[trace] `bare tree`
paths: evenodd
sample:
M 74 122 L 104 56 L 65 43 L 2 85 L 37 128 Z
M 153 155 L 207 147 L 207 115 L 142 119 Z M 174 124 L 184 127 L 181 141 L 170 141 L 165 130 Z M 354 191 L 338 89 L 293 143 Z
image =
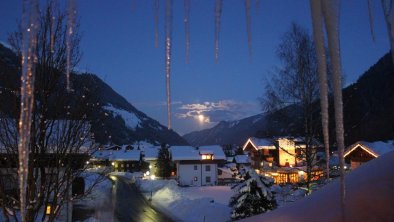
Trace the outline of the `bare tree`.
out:
M 72 194 L 72 185 L 76 178 L 84 177 L 84 171 L 89 155 L 95 148 L 90 132 L 89 117 L 95 108 L 95 93 L 85 87 L 81 86 L 77 89 L 70 92 L 66 90 L 66 82 L 65 75 L 67 60 L 66 44 L 67 28 L 67 14 L 61 10 L 56 1 L 49 0 L 40 12 L 36 48 L 37 62 L 35 66 L 36 77 L 35 82 L 35 97 L 31 133 L 27 187 L 27 213 L 25 221 L 53 221 L 63 214 L 72 199 L 82 197 L 88 193 L 101 179 L 99 178 L 76 194 Z M 12 182 L 17 185 L 18 149 L 18 119 L 20 95 L 15 93 L 11 96 L 15 100 L 10 109 L 1 111 L 0 128 L 0 142 L 2 158 L 8 158 L 7 162 L 3 161 L 0 172 L 3 179 L 5 174 L 9 181 L 4 181 L 0 185 L 0 202 L 3 214 L 7 221 L 11 217 L 17 221 L 16 212 L 19 205 L 18 191 L 10 192 L 6 185 Z M 81 54 L 79 50 L 80 35 L 78 33 L 78 23 L 76 23 L 73 35 L 69 39 L 71 44 L 70 55 L 71 68 L 78 64 Z M 9 42 L 16 52 L 20 52 L 22 32 L 20 25 L 19 30 L 10 35 Z M 9 92 L 17 92 L 18 89 L 8 88 Z M 74 73 L 72 80 L 77 83 L 77 77 Z
M 319 108 L 314 104 L 319 97 L 319 85 L 317 71 L 317 58 L 315 52 L 315 47 L 309 34 L 305 29 L 294 23 L 284 35 L 277 49 L 277 55 L 282 63 L 273 74 L 272 80 L 266 85 L 265 95 L 262 99 L 262 105 L 265 110 L 269 112 L 276 112 L 285 111 L 283 115 L 287 115 L 290 113 L 292 123 L 302 124 L 300 136 L 304 139 L 305 148 L 297 157 L 305 160 L 307 172 L 307 186 L 309 191 L 312 174 L 312 167 L 314 166 L 316 153 L 314 139 L 317 136 L 319 119 L 317 113 Z

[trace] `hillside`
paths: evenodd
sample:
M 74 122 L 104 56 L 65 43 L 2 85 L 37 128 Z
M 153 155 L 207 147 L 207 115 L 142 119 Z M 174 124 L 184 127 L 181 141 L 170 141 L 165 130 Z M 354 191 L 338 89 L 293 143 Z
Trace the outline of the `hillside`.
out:
M 74 91 L 72 96 L 78 97 L 83 90 L 95 93 L 92 103 L 97 104 L 97 107 L 89 118 L 91 122 L 92 128 L 96 141 L 103 144 L 107 143 L 122 144 L 132 143 L 136 141 L 146 141 L 157 144 L 166 143 L 173 145 L 184 145 L 188 143 L 175 132 L 167 128 L 137 109 L 98 77 L 95 74 L 85 73 L 83 74 L 73 74 L 71 79 Z M 19 61 L 16 55 L 9 49 L 0 44 L 0 64 L 1 110 L 6 113 L 17 113 L 18 104 L 19 80 Z
M 343 89 L 344 112 L 345 142 L 348 145 L 360 140 L 374 141 L 375 140 L 384 140 L 394 138 L 394 66 L 391 59 L 391 54 L 388 53 L 372 66 L 353 84 Z M 300 134 L 301 130 L 300 124 L 297 124 L 296 112 L 286 116 L 286 118 L 279 113 L 275 113 L 270 115 L 262 114 L 235 121 L 227 122 L 221 122 L 212 128 L 190 133 L 183 136 L 188 142 L 194 145 L 227 144 L 240 144 L 244 143 L 247 137 L 254 136 L 262 137 L 269 136 L 294 135 Z M 330 107 L 330 130 L 332 142 L 335 140 L 335 127 L 333 121 L 334 113 L 331 98 Z M 319 110 L 319 102 L 316 102 L 316 110 Z M 287 110 L 295 110 L 294 107 L 288 107 Z

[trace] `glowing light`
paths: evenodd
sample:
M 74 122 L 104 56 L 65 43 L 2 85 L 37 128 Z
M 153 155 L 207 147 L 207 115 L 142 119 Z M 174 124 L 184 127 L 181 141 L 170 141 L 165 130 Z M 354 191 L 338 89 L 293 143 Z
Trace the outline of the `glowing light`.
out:
M 150 177 L 151 180 L 155 180 L 155 175 L 152 174 Z
M 202 123 L 203 123 L 205 119 L 204 115 L 200 114 L 199 116 L 198 114 L 198 120 Z

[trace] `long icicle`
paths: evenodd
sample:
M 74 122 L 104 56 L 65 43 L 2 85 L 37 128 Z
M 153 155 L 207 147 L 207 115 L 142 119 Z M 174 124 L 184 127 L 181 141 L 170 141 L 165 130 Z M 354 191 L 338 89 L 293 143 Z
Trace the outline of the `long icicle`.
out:
M 156 49 L 158 46 L 158 34 L 159 18 L 160 2 L 160 0 L 154 0 L 154 40 L 155 41 L 154 43 Z
M 251 4 L 250 0 L 245 0 L 244 4 L 245 4 L 246 23 L 247 36 L 248 46 L 248 50 L 249 60 L 251 63 L 252 59 L 252 38 L 251 21 L 251 14 L 250 10 Z
M 218 63 L 219 51 L 219 40 L 221 21 L 221 16 L 222 12 L 223 0 L 216 0 L 215 5 L 214 13 L 215 21 L 215 57 L 216 63 Z
M 370 28 L 371 36 L 374 43 L 375 41 L 374 24 L 373 8 L 372 7 L 373 5 L 372 0 L 367 0 L 368 6 L 368 14 L 369 18 Z
M 260 0 L 255 0 L 255 9 L 256 13 L 259 13 L 260 9 L 260 3 L 261 5 Z
M 385 0 L 381 0 L 382 8 L 383 6 L 383 11 L 387 27 L 388 35 L 391 49 L 391 53 L 393 62 L 394 64 L 394 8 L 392 5 L 392 1 L 390 0 L 389 1 Z
M 38 0 L 30 0 L 32 1 L 25 0 L 23 3 L 23 15 L 22 22 L 23 20 L 22 47 L 22 62 L 21 91 L 20 98 L 21 102 L 19 123 L 19 133 L 18 148 L 19 166 L 18 171 L 20 195 L 20 206 L 21 218 L 23 222 L 27 221 L 27 188 L 29 157 L 29 147 L 31 135 L 31 127 L 33 115 L 34 94 L 35 64 L 37 61 L 36 51 L 38 22 Z
M 311 11 L 312 19 L 313 33 L 318 63 L 319 82 L 320 88 L 320 100 L 322 121 L 322 125 L 326 158 L 326 175 L 327 181 L 329 178 L 330 171 L 329 164 L 330 157 L 329 146 L 329 130 L 328 95 L 327 65 L 326 60 L 326 51 L 324 45 L 324 37 L 322 12 L 321 1 L 319 0 L 310 0 Z
M 74 30 L 75 17 L 76 13 L 75 0 L 69 0 L 68 3 L 68 17 L 67 24 L 66 43 L 67 62 L 66 67 L 66 87 L 68 92 L 72 91 L 71 90 L 70 76 L 71 68 L 71 57 L 72 43 L 71 41 Z
M 327 32 L 330 57 L 333 69 L 333 83 L 334 105 L 335 113 L 336 135 L 336 139 L 339 152 L 340 172 L 340 196 L 341 200 L 340 203 L 341 209 L 342 221 L 346 221 L 345 210 L 345 186 L 344 163 L 344 138 L 343 115 L 342 87 L 342 71 L 340 55 L 339 30 L 339 0 L 323 0 L 322 3 L 323 14 Z
M 165 13 L 165 63 L 166 85 L 167 105 L 168 125 L 168 129 L 172 129 L 171 112 L 171 98 L 170 87 L 171 65 L 171 59 L 172 37 L 172 15 L 173 11 L 172 7 L 173 3 L 172 0 L 166 0 Z
M 185 36 L 185 46 L 186 60 L 186 64 L 190 63 L 189 62 L 190 56 L 190 10 L 191 4 L 190 0 L 184 0 L 184 18 Z

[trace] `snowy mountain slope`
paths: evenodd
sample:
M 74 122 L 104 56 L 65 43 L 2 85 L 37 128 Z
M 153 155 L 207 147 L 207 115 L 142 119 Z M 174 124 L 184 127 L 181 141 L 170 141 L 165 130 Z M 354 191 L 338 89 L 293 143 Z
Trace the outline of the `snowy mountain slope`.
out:
M 113 89 L 94 74 L 84 73 L 86 74 L 72 74 L 71 78 L 74 91 L 72 96 L 78 97 L 82 91 L 88 91 L 95 95 L 91 99 L 92 104 L 97 104 L 96 109 L 92 115 L 88 117 L 91 121 L 92 128 L 96 141 L 105 144 L 110 142 L 116 144 L 130 144 L 136 141 L 147 141 L 154 144 L 167 143 L 171 145 L 187 145 L 186 141 L 174 131 L 168 129 L 155 120 L 138 110 L 123 97 L 114 91 Z M 7 113 L 17 113 L 18 106 L 16 97 L 19 91 L 19 64 L 18 59 L 14 53 L 9 49 L 0 44 L 0 105 L 0 109 L 8 109 L 3 111 Z
M 345 137 L 345 143 L 348 145 L 360 140 L 368 141 L 385 140 L 394 138 L 394 66 L 391 58 L 391 54 L 386 54 L 357 80 L 357 82 L 343 89 L 344 115 Z M 297 122 L 297 114 L 296 107 L 287 107 L 288 110 L 286 115 L 275 113 L 268 115 L 262 114 L 231 122 L 221 122 L 212 128 L 190 133 L 183 136 L 188 142 L 194 145 L 218 144 L 241 144 L 245 142 L 247 137 L 256 136 L 260 137 L 279 136 L 286 134 L 295 135 L 300 135 L 302 123 Z M 335 125 L 333 121 L 334 113 L 331 99 L 330 104 L 330 131 L 332 143 L 335 141 Z M 320 116 L 319 111 L 319 102 L 316 101 L 316 116 Z
M 391 188 L 394 183 L 394 152 L 390 152 L 361 166 L 347 175 L 345 179 L 346 183 L 345 215 L 346 221 L 394 221 L 394 213 L 393 209 L 394 203 L 394 189 Z M 297 221 L 310 222 L 318 221 L 322 222 L 341 221 L 340 207 L 339 180 L 336 180 L 311 195 L 293 203 L 268 213 L 248 218 L 242 221 L 248 222 L 259 221 L 286 222 L 299 222 Z
M 260 136 L 267 137 L 279 135 L 285 135 L 294 131 L 295 127 L 287 127 L 289 126 L 288 122 L 278 122 L 274 116 L 279 114 L 271 114 L 264 113 L 234 121 L 226 122 L 228 121 L 222 121 L 212 128 L 190 133 L 183 136 L 190 144 L 197 146 L 219 144 L 223 145 L 232 144 L 239 145 L 244 144 L 248 137 L 255 136 Z M 297 107 L 292 106 L 282 110 L 291 116 L 295 116 L 297 112 Z M 281 117 L 283 121 L 285 119 Z

